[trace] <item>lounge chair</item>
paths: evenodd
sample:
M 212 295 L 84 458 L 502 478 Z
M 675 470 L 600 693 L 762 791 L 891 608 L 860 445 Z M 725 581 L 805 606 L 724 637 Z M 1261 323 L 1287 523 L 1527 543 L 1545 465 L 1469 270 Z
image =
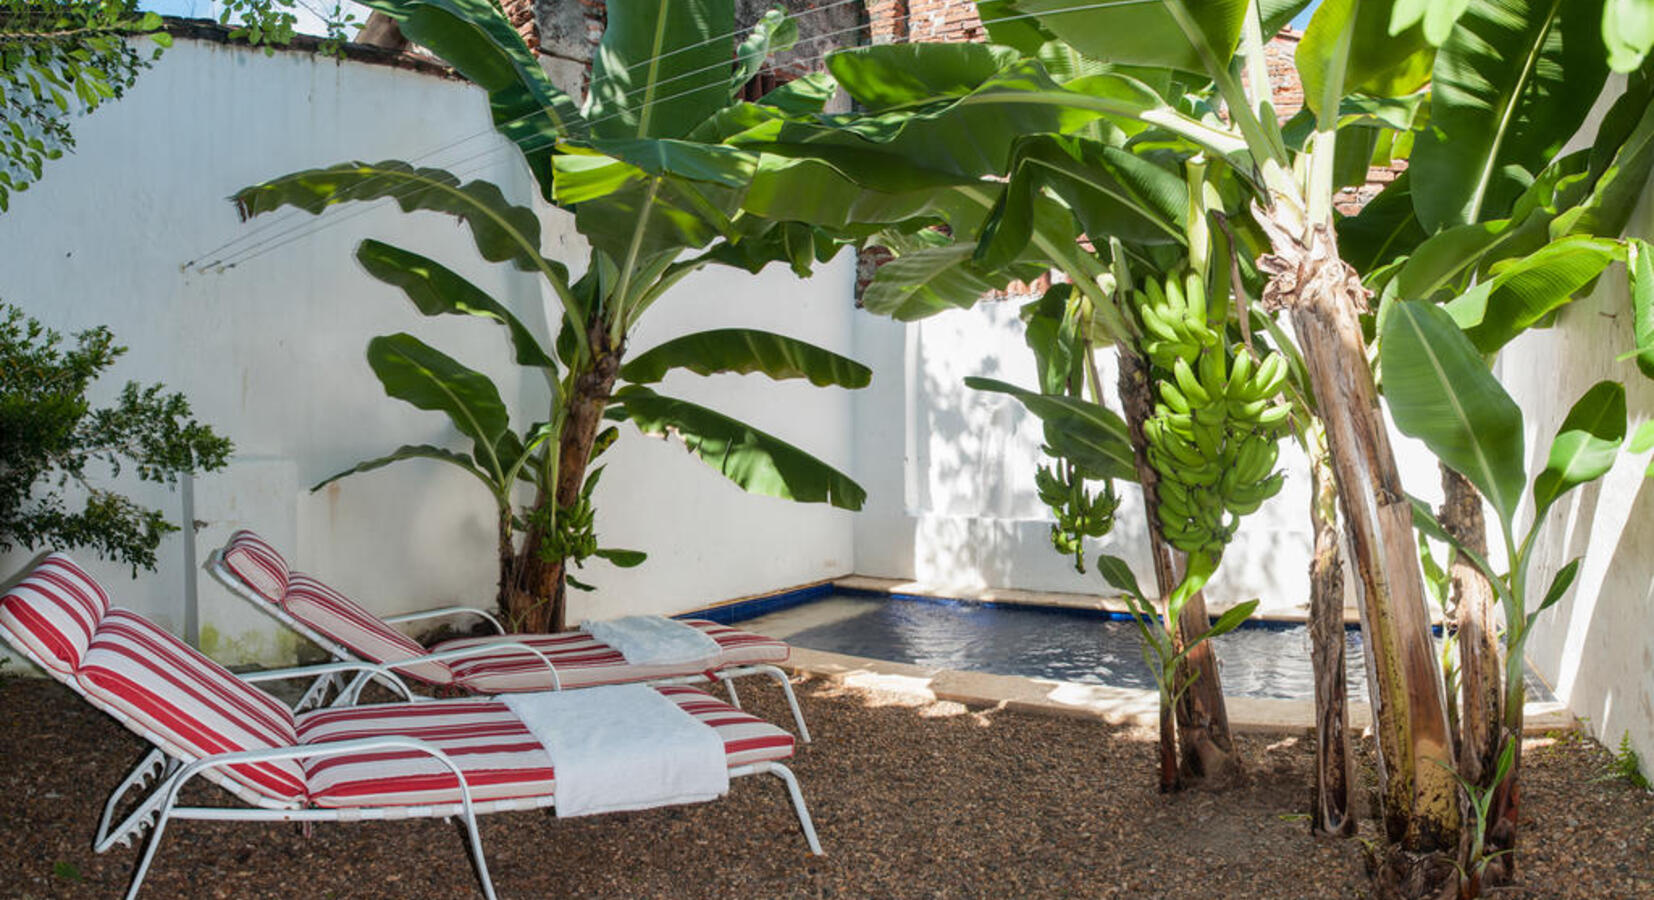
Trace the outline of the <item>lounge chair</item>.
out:
M 126 894 L 136 897 L 170 819 L 289 821 L 309 822 L 459 816 L 465 824 L 476 870 L 485 896 L 495 897 L 476 825 L 476 814 L 557 806 L 558 781 L 546 746 L 506 702 L 483 698 L 390 703 L 294 712 L 252 684 L 284 673 L 237 677 L 138 614 L 110 606 L 108 593 L 67 556 L 49 555 L 0 600 L 0 635 L 41 668 L 154 745 L 108 800 L 93 845 L 99 853 L 153 829 Z M 779 760 L 793 755 L 793 736 L 690 686 L 631 687 L 634 692 L 653 690 L 716 732 L 731 778 L 769 772 L 785 782 L 811 852 L 822 852 L 795 777 Z M 178 806 L 180 788 L 199 774 L 248 804 L 246 808 Z M 115 811 L 152 780 L 160 782 L 116 823 Z M 396 678 L 358 661 L 331 664 L 340 671 L 367 669 L 394 686 Z M 694 727 L 666 707 L 660 729 Z M 576 786 L 565 770 L 571 797 Z
M 733 705 L 741 706 L 732 680 L 753 674 L 773 678 L 783 689 L 802 741 L 808 743 L 810 736 L 787 674 L 776 665 L 789 657 L 788 643 L 705 620 L 682 620 L 717 642 L 717 657 L 688 664 L 656 665 L 629 663 L 621 651 L 584 631 L 508 636 L 494 615 L 475 607 L 452 606 L 381 618 L 312 576 L 291 569 L 280 553 L 252 531 L 240 530 L 207 560 L 206 569 L 235 593 L 329 652 L 335 660 L 360 659 L 388 665 L 400 674 L 438 687 L 455 687 L 478 695 L 566 689 L 618 683 L 689 684 L 717 681 L 723 683 Z M 450 639 L 425 648 L 394 627 L 399 624 L 463 615 L 480 618 L 500 636 Z M 315 681 L 300 708 L 319 702 L 319 695 L 335 684 L 334 675 Z M 339 692 L 347 701 L 361 681 Z

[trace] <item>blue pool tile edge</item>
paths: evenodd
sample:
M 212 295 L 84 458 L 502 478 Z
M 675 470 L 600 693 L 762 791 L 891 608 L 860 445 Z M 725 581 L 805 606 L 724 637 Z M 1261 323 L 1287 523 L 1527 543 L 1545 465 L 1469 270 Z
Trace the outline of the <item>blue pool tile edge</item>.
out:
M 706 620 L 728 625 L 802 605 L 829 595 L 883 598 L 942 605 L 1021 609 L 1053 615 L 1065 615 L 1076 618 L 1127 621 L 1132 619 L 1131 614 L 1109 610 L 961 598 L 887 591 L 867 588 L 842 586 L 830 581 L 681 614 L 673 618 Z M 1303 626 L 1302 622 L 1251 618 L 1243 627 L 1274 630 L 1287 630 Z M 1359 631 L 1359 624 L 1348 623 L 1345 630 Z M 1439 635 L 1441 629 L 1437 626 L 1432 630 Z

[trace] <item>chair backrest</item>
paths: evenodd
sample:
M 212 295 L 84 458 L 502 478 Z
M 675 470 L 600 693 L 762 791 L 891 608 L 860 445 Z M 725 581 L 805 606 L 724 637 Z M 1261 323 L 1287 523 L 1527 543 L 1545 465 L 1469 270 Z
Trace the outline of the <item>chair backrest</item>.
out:
M 280 606 L 294 618 L 341 643 L 362 658 L 380 663 L 399 662 L 423 655 L 427 652 L 421 645 L 337 591 L 312 576 L 296 572 L 290 575 L 288 590 Z M 433 684 L 446 685 L 453 681 L 452 673 L 446 662 L 434 661 L 414 664 L 396 671 Z
M 288 589 L 290 570 L 284 558 L 272 546 L 250 530 L 243 529 L 235 532 L 221 553 L 224 566 L 236 577 L 260 596 L 272 604 L 279 604 Z
M 358 657 L 375 663 L 395 663 L 421 656 L 427 652 L 420 644 L 335 589 L 313 577 L 291 569 L 276 549 L 250 530 L 238 530 L 219 554 L 224 569 L 247 590 L 275 607 L 268 611 L 309 638 L 318 639 L 331 653 L 343 648 Z M 446 662 L 422 662 L 397 670 L 402 674 L 436 685 L 448 685 L 454 678 Z
M 297 741 L 291 710 L 136 613 L 110 607 L 106 591 L 66 555 L 52 554 L 0 600 L 0 634 L 43 663 L 52 675 L 170 754 L 186 761 L 228 752 L 290 747 Z M 253 801 L 295 806 L 306 796 L 303 769 L 293 760 L 284 761 L 237 765 L 205 773 Z
M 78 668 L 98 623 L 110 609 L 109 597 L 103 588 L 65 554 L 53 553 L 45 558 L 0 601 L 0 622 L 17 645 L 55 675 L 70 675 Z

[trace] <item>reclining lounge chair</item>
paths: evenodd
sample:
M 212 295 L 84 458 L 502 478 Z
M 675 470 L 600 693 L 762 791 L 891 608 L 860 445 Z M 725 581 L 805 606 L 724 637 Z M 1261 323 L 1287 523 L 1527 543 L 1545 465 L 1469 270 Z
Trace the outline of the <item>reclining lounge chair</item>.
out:
M 440 687 L 452 686 L 478 695 L 553 690 L 621 683 L 684 684 L 721 681 L 736 708 L 741 705 L 732 680 L 751 674 L 773 678 L 784 691 L 802 742 L 811 739 L 788 677 L 776 664 L 786 660 L 791 650 L 785 642 L 705 620 L 683 620 L 716 642 L 717 657 L 695 663 L 659 665 L 629 663 L 621 651 L 584 631 L 531 635 L 506 635 L 497 618 L 475 607 L 453 606 L 381 618 L 310 575 L 292 570 L 278 551 L 251 531 L 241 530 L 210 557 L 205 567 L 232 591 L 329 652 L 337 661 L 358 659 L 384 664 L 401 675 Z M 475 616 L 487 622 L 499 636 L 450 639 L 426 649 L 393 626 L 398 624 L 457 615 Z M 314 705 L 334 680 L 331 675 L 314 683 L 298 708 Z M 358 682 L 340 693 L 347 702 Z
M 266 693 L 233 674 L 135 613 L 110 606 L 106 592 L 67 556 L 53 553 L 0 599 L 0 635 L 40 667 L 155 746 L 108 799 L 94 845 L 100 853 L 152 830 L 126 895 L 135 898 L 170 819 L 289 821 L 301 822 L 460 816 L 466 827 L 477 874 L 486 897 L 495 897 L 475 821 L 476 814 L 558 806 L 558 778 L 546 745 L 508 703 L 482 698 L 365 705 L 295 713 Z M 690 686 L 631 687 L 621 690 L 654 691 L 715 732 L 731 777 L 770 772 L 785 782 L 811 852 L 821 851 L 795 777 L 778 761 L 793 755 L 793 736 Z M 179 790 L 199 774 L 249 805 L 243 808 L 179 806 Z M 693 725 L 654 698 L 646 698 L 672 722 L 650 720 L 638 726 L 651 733 Z M 132 790 L 142 790 L 153 778 L 160 781 L 118 824 L 111 821 Z M 374 668 L 355 661 L 332 664 L 339 671 Z

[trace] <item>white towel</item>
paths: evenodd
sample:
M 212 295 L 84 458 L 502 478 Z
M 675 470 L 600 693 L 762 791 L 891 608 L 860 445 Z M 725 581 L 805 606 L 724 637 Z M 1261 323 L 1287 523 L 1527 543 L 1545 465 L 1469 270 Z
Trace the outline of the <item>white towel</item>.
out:
M 728 769 L 723 743 L 716 731 L 646 684 L 626 684 L 557 692 L 507 694 L 499 698 L 514 711 L 546 749 L 552 761 L 556 785 L 555 808 L 560 818 L 711 800 L 728 793 Z
M 628 663 L 635 665 L 659 665 L 707 667 L 713 664 L 721 653 L 719 644 L 699 629 L 682 622 L 658 616 L 631 616 L 601 621 L 589 620 L 582 622 L 580 629 L 620 651 Z

